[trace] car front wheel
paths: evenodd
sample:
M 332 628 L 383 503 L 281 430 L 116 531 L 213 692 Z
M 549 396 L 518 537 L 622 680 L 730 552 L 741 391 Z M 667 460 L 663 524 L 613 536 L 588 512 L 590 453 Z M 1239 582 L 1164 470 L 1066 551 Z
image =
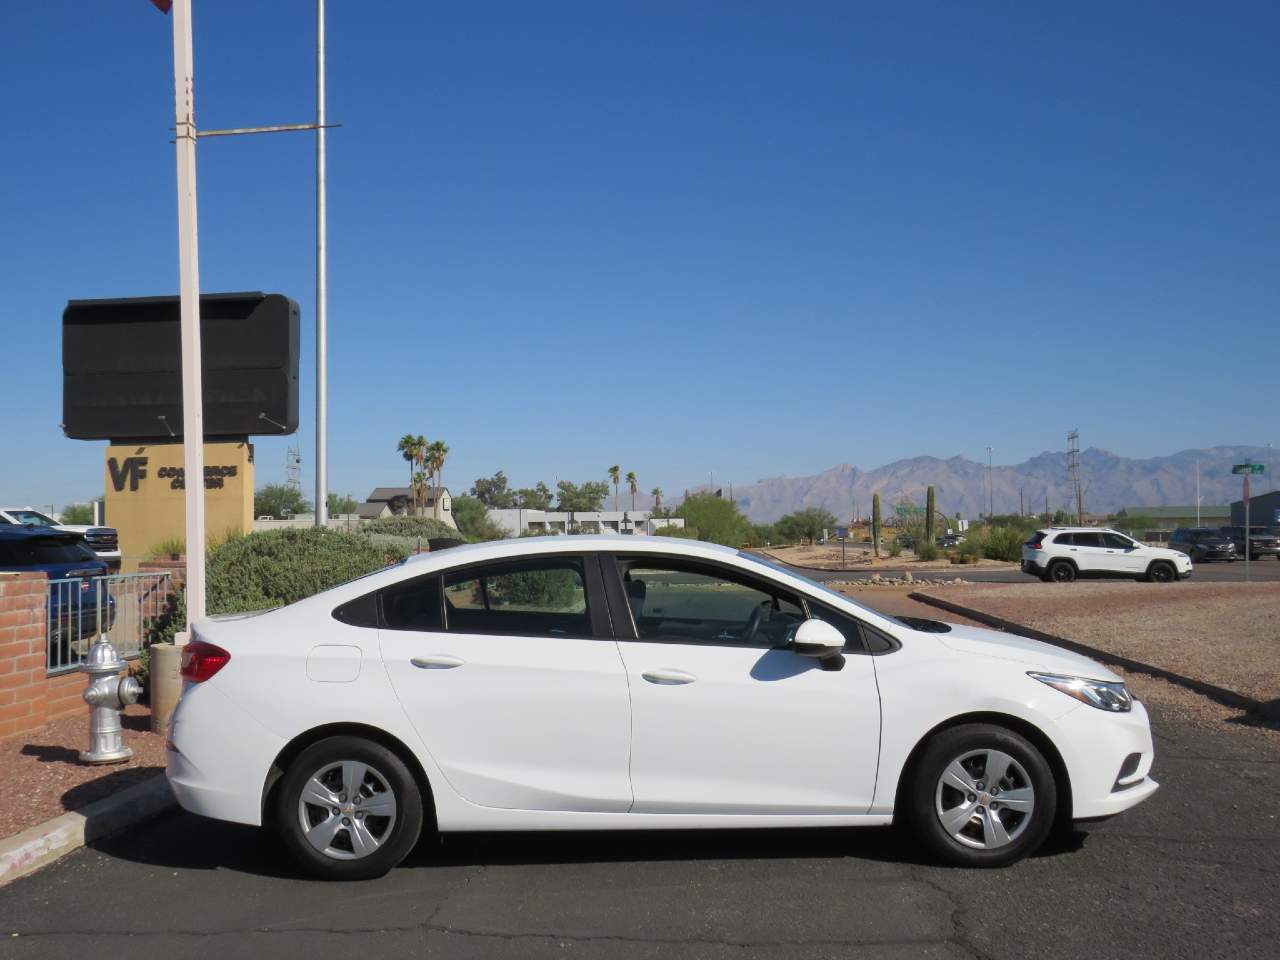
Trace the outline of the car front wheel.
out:
M 1174 568 L 1171 564 L 1163 562 L 1158 562 L 1151 565 L 1148 575 L 1150 580 L 1157 583 L 1168 583 L 1173 581 L 1176 577 L 1176 572 Z
M 968 724 L 940 732 L 928 745 L 916 769 L 909 793 L 907 819 L 916 836 L 942 861 L 968 867 L 996 867 L 1011 864 L 1034 852 L 1050 834 L 1056 814 L 1056 785 L 1051 768 L 1035 745 L 1010 729 L 988 724 Z
M 333 737 L 315 743 L 302 752 L 287 769 L 277 795 L 277 819 L 285 845 L 296 860 L 310 872 L 325 879 L 356 880 L 381 876 L 399 863 L 417 843 L 423 824 L 422 796 L 414 777 L 399 757 L 381 745 L 358 737 Z

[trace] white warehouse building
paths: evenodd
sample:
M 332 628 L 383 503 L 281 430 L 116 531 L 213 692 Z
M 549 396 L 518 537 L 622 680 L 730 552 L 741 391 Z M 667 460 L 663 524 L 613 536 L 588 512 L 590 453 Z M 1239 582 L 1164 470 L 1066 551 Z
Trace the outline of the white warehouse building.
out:
M 531 509 L 515 508 L 511 509 L 489 509 L 487 517 L 511 536 L 542 534 L 551 535 L 566 534 L 571 528 L 583 533 L 631 535 L 652 535 L 660 528 L 669 526 L 683 528 L 685 524 L 682 518 L 653 518 L 648 510 L 608 511 L 547 511 Z

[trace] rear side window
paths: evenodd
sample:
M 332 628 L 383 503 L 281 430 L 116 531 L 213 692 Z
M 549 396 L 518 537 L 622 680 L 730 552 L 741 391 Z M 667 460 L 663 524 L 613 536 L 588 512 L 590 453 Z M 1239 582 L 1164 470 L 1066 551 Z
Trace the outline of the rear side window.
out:
M 436 632 L 443 631 L 443 622 L 440 578 L 437 574 L 396 583 L 382 590 L 383 619 L 388 629 Z
M 1075 544 L 1075 535 L 1070 533 L 1062 533 L 1055 536 L 1053 542 L 1059 545 L 1065 545 L 1069 546 Z
M 448 632 L 516 636 L 559 636 L 588 637 L 592 635 L 582 557 L 555 556 L 511 561 L 448 572 L 443 577 L 443 602 L 445 628 Z

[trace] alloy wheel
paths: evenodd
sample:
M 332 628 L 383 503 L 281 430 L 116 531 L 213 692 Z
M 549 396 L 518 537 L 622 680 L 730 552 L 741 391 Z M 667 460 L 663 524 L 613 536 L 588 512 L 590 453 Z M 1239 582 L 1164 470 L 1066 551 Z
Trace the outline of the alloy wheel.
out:
M 966 752 L 952 760 L 943 770 L 935 789 L 935 812 L 943 829 L 954 840 L 971 848 L 989 850 L 1001 848 L 1015 842 L 1031 823 L 1035 802 L 1035 791 L 1027 771 L 1016 759 L 1007 753 L 993 749 L 979 749 Z
M 302 787 L 298 802 L 297 813 L 303 835 L 313 848 L 327 857 L 342 860 L 358 860 L 373 854 L 391 835 L 397 817 L 397 801 L 386 777 L 374 767 L 357 760 L 342 760 L 329 763 L 314 772 Z

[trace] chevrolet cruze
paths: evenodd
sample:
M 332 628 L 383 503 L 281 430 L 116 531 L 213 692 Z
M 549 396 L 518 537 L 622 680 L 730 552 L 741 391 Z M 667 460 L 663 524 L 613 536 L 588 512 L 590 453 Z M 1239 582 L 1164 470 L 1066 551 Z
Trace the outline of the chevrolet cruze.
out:
M 402 860 L 425 833 L 437 831 L 586 830 L 902 825 L 942 860 L 971 867 L 1008 865 L 1037 849 L 1057 825 L 1116 814 L 1151 796 L 1153 749 L 1147 715 L 1117 675 L 1079 655 L 1017 636 L 926 620 L 890 618 L 750 554 L 682 539 L 564 536 L 478 544 L 423 555 L 272 612 L 196 622 L 183 654 L 184 691 L 168 732 L 167 774 L 178 801 L 191 812 L 232 822 L 272 826 L 302 865 L 323 877 L 349 879 L 379 876 Z

